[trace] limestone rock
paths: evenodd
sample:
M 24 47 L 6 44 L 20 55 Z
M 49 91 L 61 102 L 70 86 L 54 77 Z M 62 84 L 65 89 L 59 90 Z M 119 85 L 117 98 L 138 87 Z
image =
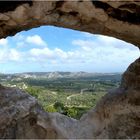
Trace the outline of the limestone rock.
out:
M 26 139 L 30 138 L 35 139 L 35 138 L 39 139 L 46 138 L 67 138 L 63 136 L 67 135 L 67 133 L 63 134 L 64 130 L 67 132 L 66 130 L 73 129 L 69 127 L 75 126 L 73 124 L 77 121 L 66 116 L 62 115 L 58 113 L 50 114 L 46 112 L 44 112 L 37 102 L 37 100 L 33 97 L 18 89 L 10 88 L 8 88 L 0 86 L 0 138 L 3 139 L 3 138 L 10 139 L 19 139 L 26 138 Z M 58 130 L 61 128 L 62 126 L 62 130 Z M 71 133 L 70 131 L 69 134 Z
M 116 89 L 107 95 L 97 104 L 96 108 L 91 110 L 79 120 L 75 120 L 66 116 L 56 113 L 50 113 L 44 112 L 37 102 L 36 99 L 18 89 L 8 88 L 0 86 L 0 138 L 5 138 L 9 139 L 16 138 L 18 139 L 23 138 L 27 139 L 30 138 L 34 139 L 51 138 L 63 138 L 74 139 L 79 138 L 83 139 L 90 138 L 126 138 L 124 139 L 135 138 L 140 139 L 140 58 L 131 64 L 123 76 L 120 88 Z M 11 36 L 22 30 L 28 30 L 43 25 L 51 25 L 85 31 L 92 33 L 106 35 L 118 38 L 131 43 L 139 47 L 140 49 L 140 2 L 135 0 L 126 1 L 117 0 L 117 2 L 107 0 L 89 1 L 84 0 L 82 1 L 13 1 L 0 1 L 1 6 L 0 9 L 0 38 Z
M 95 109 L 90 110 L 87 114 L 83 115 L 80 120 L 76 120 L 63 115 L 58 113 L 50 113 L 44 112 L 37 102 L 35 98 L 27 94 L 20 90 L 11 88 L 7 88 L 1 87 L 0 90 L 0 138 L 13 139 L 11 138 L 18 139 L 26 139 L 30 138 L 35 139 L 35 138 L 40 139 L 47 139 L 54 138 L 63 139 L 61 138 L 70 139 L 78 139 L 105 138 L 140 138 L 140 95 L 138 90 L 131 90 L 117 89 L 108 94 L 104 97 L 102 99 L 97 105 Z
M 26 30 L 43 25 L 52 25 L 64 27 L 78 30 L 85 31 L 92 33 L 106 35 L 115 37 L 126 41 L 135 44 L 136 46 L 140 46 L 140 2 L 133 0 L 125 2 L 120 1 L 114 2 L 101 0 L 97 1 L 80 1 L 75 1 L 20 1 L 13 2 L 9 1 L 1 1 L 2 8 L 0 9 L 0 13 L 4 16 L 0 16 L 1 23 L 4 23 L 0 27 L 0 39 L 9 35 L 13 35 L 19 31 Z M 7 24 L 12 22 L 16 22 L 16 24 Z
M 138 58 L 135 62 L 131 64 L 127 70 L 123 75 L 121 86 L 126 89 L 139 89 L 140 91 L 140 58 Z

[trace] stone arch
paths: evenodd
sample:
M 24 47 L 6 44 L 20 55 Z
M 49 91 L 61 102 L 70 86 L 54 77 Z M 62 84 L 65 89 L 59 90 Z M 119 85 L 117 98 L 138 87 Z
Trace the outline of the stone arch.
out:
M 11 1 L 4 2 L 0 2 L 2 6 L 0 10 L 1 15 L 0 18 L 1 22 L 0 27 L 0 39 L 9 35 L 13 35 L 18 32 L 23 30 L 27 30 L 33 28 L 43 25 L 52 25 L 60 27 L 75 29 L 77 30 L 90 32 L 90 33 L 106 35 L 118 38 L 131 43 L 137 46 L 140 46 L 139 40 L 140 38 L 139 26 L 140 20 L 139 22 L 140 16 L 140 3 L 132 0 L 129 2 L 116 2 L 106 1 L 108 2 L 102 1 L 72 1 L 74 2 L 68 1 L 37 1 L 9 2 Z
M 130 65 L 130 66 L 124 74 L 120 88 L 116 89 L 104 97 L 97 105 L 95 109 L 90 111 L 86 114 L 78 121 L 56 113 L 52 114 L 43 112 L 37 103 L 35 99 L 19 90 L 2 87 L 0 87 L 0 101 L 1 106 L 0 113 L 0 138 L 83 138 L 81 139 L 90 138 L 140 138 L 140 93 L 140 58 Z M 0 11 L 0 39 L 14 34 L 20 31 L 29 29 L 44 25 L 51 25 L 83 31 L 115 37 L 131 43 L 140 48 L 140 2 L 133 0 L 125 2 L 119 1 L 115 2 L 107 1 L 86 1 L 81 1 L 34 1 L 0 2 L 1 6 Z M 31 126 L 28 118 L 32 117 L 36 119 L 35 124 Z M 31 130 L 30 132 L 24 128 Z M 40 131 L 36 132 L 38 128 Z

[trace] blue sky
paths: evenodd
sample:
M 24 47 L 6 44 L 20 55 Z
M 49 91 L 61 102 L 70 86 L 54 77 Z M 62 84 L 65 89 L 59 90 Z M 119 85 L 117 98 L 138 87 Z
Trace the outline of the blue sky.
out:
M 137 59 L 140 55 L 139 49 L 133 45 L 117 39 L 110 37 L 90 34 L 88 33 L 61 28 L 50 26 L 44 26 L 32 29 L 28 31 L 24 31 L 17 34 L 15 36 L 0 40 L 0 73 L 11 73 L 28 72 L 32 72 L 63 71 L 70 71 L 75 72 L 79 71 L 96 72 L 124 72 L 130 63 Z

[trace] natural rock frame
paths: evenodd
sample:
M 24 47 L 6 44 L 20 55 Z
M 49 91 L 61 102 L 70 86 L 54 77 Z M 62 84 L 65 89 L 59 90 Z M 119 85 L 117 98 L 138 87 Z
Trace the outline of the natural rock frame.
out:
M 19 90 L 10 88 L 0 87 L 0 138 L 83 138 L 81 139 L 90 138 L 140 138 L 140 58 L 133 63 L 132 63 L 124 74 L 122 79 L 121 86 L 105 96 L 97 105 L 95 109 L 91 110 L 78 121 L 57 113 L 47 113 L 43 111 L 34 98 Z M 133 44 L 140 48 L 140 2 L 135 0 L 123 1 L 118 0 L 117 2 L 107 0 L 91 1 L 84 1 L 79 0 L 79 1 L 20 1 L 13 2 L 9 1 L 4 2 L 0 1 L 1 6 L 0 9 L 0 39 L 14 34 L 22 30 L 26 30 L 44 25 L 51 25 L 85 31 L 92 33 L 106 35 L 118 38 Z

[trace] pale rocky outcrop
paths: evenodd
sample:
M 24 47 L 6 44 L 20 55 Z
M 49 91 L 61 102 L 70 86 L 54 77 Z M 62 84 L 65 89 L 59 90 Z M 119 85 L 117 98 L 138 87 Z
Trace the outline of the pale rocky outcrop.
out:
M 123 76 L 120 88 L 113 90 L 109 93 L 97 104 L 96 108 L 91 110 L 79 120 L 75 120 L 66 116 L 56 113 L 48 113 L 43 111 L 35 99 L 22 91 L 17 89 L 7 88 L 0 86 L 0 138 L 66 138 L 83 138 L 81 139 L 90 138 L 140 138 L 140 59 L 138 59 L 133 63 L 131 64 Z M 9 2 L 9 4 L 1 1 L 0 16 L 0 38 L 6 37 L 10 35 L 13 35 L 19 31 L 26 30 L 43 25 L 52 25 L 84 31 L 115 37 L 134 44 L 140 48 L 140 2 L 134 0 L 126 1 L 128 2 L 118 0 L 117 2 L 100 0 L 101 1 L 73 1 L 75 2 L 67 1 L 27 1 Z M 127 54 L 129 58 L 129 54 Z

